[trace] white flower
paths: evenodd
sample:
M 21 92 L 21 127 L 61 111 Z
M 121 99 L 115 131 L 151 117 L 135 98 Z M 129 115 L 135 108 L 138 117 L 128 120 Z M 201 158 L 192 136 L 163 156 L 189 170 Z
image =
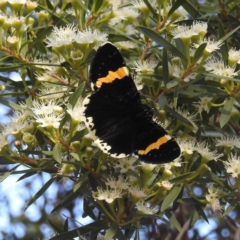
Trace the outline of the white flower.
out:
M 181 167 L 182 163 L 181 164 L 182 159 L 181 161 L 181 156 L 179 157 L 173 161 L 168 163 L 162 164 L 163 168 L 166 170 L 171 170 L 173 168 L 177 167 Z M 182 152 L 182 149 L 181 150 Z
M 178 26 L 174 29 L 171 31 L 171 35 L 172 34 L 174 39 L 180 38 L 183 39 L 187 39 L 192 37 L 193 36 L 198 35 L 198 32 L 193 29 L 192 27 L 186 26 L 182 26 L 180 25 Z
M 105 181 L 105 184 L 111 188 L 116 188 L 124 190 L 128 189 L 130 184 L 127 177 L 125 180 L 121 174 L 117 180 L 116 181 L 115 177 L 111 176 L 108 176 Z
M 83 106 L 83 102 L 82 98 L 79 98 L 77 102 L 74 107 L 73 109 L 69 103 L 67 106 L 67 111 L 69 115 L 70 115 L 73 120 L 80 123 L 80 122 L 85 120 L 85 118 L 83 112 L 85 108 Z
M 176 9 L 175 13 L 177 13 L 178 14 L 180 19 L 184 19 L 188 16 L 188 12 L 181 6 L 180 7 Z
M 214 160 L 215 161 L 216 161 L 221 157 L 223 156 L 223 153 L 218 154 L 216 150 L 211 150 L 209 149 L 207 143 L 205 142 L 201 142 L 203 143 L 199 143 L 195 148 L 195 149 L 202 157 L 203 158 L 208 161 Z
M 141 76 L 139 76 L 138 74 L 134 76 L 134 79 L 133 79 L 137 89 L 139 91 L 143 89 L 143 85 L 141 80 Z
M 235 147 L 240 148 L 240 138 L 236 136 L 234 137 L 222 137 L 220 140 L 220 138 L 215 140 L 216 144 L 216 146 L 222 146 L 226 147 L 231 148 L 231 149 Z
M 211 205 L 214 212 L 220 211 L 224 208 L 220 205 L 219 200 L 219 195 L 218 190 L 216 190 L 212 187 L 214 186 L 210 186 L 208 189 L 208 194 L 205 195 L 206 199 L 210 205 Z
M 154 68 L 157 66 L 158 62 L 159 61 L 151 60 L 145 60 L 141 61 L 136 61 L 132 62 L 132 69 L 133 69 L 137 72 L 145 73 L 145 74 L 149 73 L 153 73 L 154 72 Z
M 56 78 L 52 77 L 48 72 L 44 72 L 42 73 L 35 73 L 36 77 L 37 80 L 41 82 L 53 82 L 57 83 L 58 82 Z
M 62 112 L 62 107 L 58 106 L 56 102 L 53 100 L 51 100 L 46 103 L 42 101 L 33 100 L 35 101 L 32 102 L 33 106 L 33 107 L 29 108 L 32 109 L 32 110 L 35 115 L 41 115 L 46 116 L 44 115 L 49 115 L 56 112 Z
M 143 171 L 145 172 L 149 172 L 149 173 L 153 171 L 153 169 L 158 165 L 156 164 L 146 163 L 141 161 L 141 166 Z
M 185 70 L 182 65 L 178 64 L 172 64 L 174 65 L 169 64 L 169 71 L 171 74 L 173 76 L 179 79 L 182 79 L 185 73 Z M 185 82 L 189 82 L 191 79 L 195 79 L 195 78 L 197 74 L 195 73 L 191 73 L 184 77 L 183 81 Z
M 237 178 L 240 174 L 240 158 L 236 155 L 231 154 L 228 160 L 229 161 L 224 161 L 225 168 L 227 172 L 231 174 L 233 178 Z
M 3 130 L 1 134 L 1 135 L 5 135 L 6 136 L 10 134 L 15 136 L 16 135 L 23 130 L 25 130 L 29 125 L 28 121 L 23 122 L 17 121 L 13 121 L 11 122 L 10 122 L 3 126 Z
M 209 105 L 209 102 L 213 99 L 209 97 L 201 97 L 199 101 L 197 102 L 193 102 L 193 106 L 197 108 L 198 109 L 198 113 L 203 113 L 201 112 L 206 111 L 208 114 L 210 110 L 211 109 Z
M 70 24 L 65 27 L 61 27 L 53 26 L 53 30 L 50 36 L 48 36 L 46 41 L 47 45 L 47 47 L 59 47 L 71 44 L 73 41 L 75 36 L 76 30 L 77 32 L 77 27 L 72 24 Z
M 181 152 L 185 153 L 184 152 L 190 155 L 193 154 L 194 150 L 195 150 L 196 142 L 194 140 L 188 139 L 177 139 L 177 141 L 181 149 Z
M 119 47 L 118 48 L 126 50 L 131 49 L 137 48 L 137 44 L 133 43 L 135 42 L 127 41 L 118 41 L 120 42 L 116 42 L 115 46 Z
M 212 73 L 217 75 L 230 77 L 237 76 L 239 71 L 236 71 L 235 73 L 235 65 L 233 66 L 225 66 L 224 61 L 219 59 L 215 57 L 210 57 L 203 66 L 205 67 L 206 71 L 208 71 Z
M 147 11 L 149 11 L 148 7 L 147 6 L 143 0 L 134 0 L 132 1 L 133 7 L 133 8 L 138 9 L 144 13 Z M 150 0 L 148 1 L 150 5 L 154 8 L 158 7 L 157 6 L 156 0 Z
M 138 201 L 140 202 L 136 203 L 136 207 L 138 211 L 139 214 L 144 214 L 151 215 L 156 213 L 157 211 L 158 213 L 158 209 L 157 208 L 153 208 L 149 207 L 147 203 L 144 203 L 144 201 Z
M 131 170 L 133 170 L 134 171 L 136 167 L 134 164 L 137 160 L 137 158 L 131 157 L 127 158 L 122 158 L 119 162 L 115 164 L 115 168 L 120 168 L 120 173 L 125 173 Z
M 67 91 L 68 89 L 68 87 L 62 86 L 57 86 L 47 87 L 47 85 L 43 84 L 43 88 L 39 89 L 40 93 L 38 94 L 38 98 L 41 100 L 45 100 L 50 99 L 54 100 L 61 99 Z
M 208 26 L 206 22 L 196 21 L 194 21 L 192 26 L 191 27 L 194 31 L 200 34 L 205 35 L 207 32 L 207 28 Z
M 102 187 L 97 187 L 97 190 L 99 191 L 92 193 L 93 197 L 94 198 L 101 201 L 103 200 L 107 202 L 108 203 L 112 203 L 115 199 L 120 198 L 122 198 L 123 194 L 121 189 L 116 189 L 118 188 L 112 189 L 102 189 Z
M 232 49 L 230 49 L 228 53 L 228 60 L 236 63 L 240 64 L 240 50 Z
M 57 129 L 58 127 L 59 129 L 60 123 L 60 122 L 63 118 L 64 117 L 64 113 L 60 114 L 58 114 L 54 112 L 50 113 L 52 114 L 42 115 L 37 115 L 35 116 L 36 122 L 40 123 L 40 126 L 43 127 L 53 127 Z
M 217 41 L 212 40 L 207 38 L 204 38 L 201 42 L 197 44 L 193 44 L 194 47 L 197 48 L 202 44 L 205 43 L 207 43 L 207 45 L 205 49 L 205 51 L 208 51 L 206 52 L 211 53 L 221 48 L 219 47 L 224 44 L 223 43 L 221 40 Z
M 75 13 L 74 9 L 72 8 L 68 8 L 66 11 L 67 14 L 74 16 L 76 16 Z
M 173 184 L 171 184 L 168 180 L 164 180 L 166 181 L 163 181 L 160 183 L 163 188 L 167 190 L 171 190 L 172 186 L 173 188 Z
M 145 190 L 140 188 L 139 186 L 134 186 L 136 187 L 132 187 L 128 189 L 129 193 L 135 198 L 140 199 L 147 197 L 146 191 Z
M 107 41 L 107 34 L 105 33 L 101 33 L 99 30 L 95 29 L 93 30 L 89 28 L 86 29 L 82 31 L 77 31 L 77 32 L 74 37 L 74 40 L 79 44 L 93 44 L 94 42 L 94 48 L 96 48 L 104 42 Z
M 133 35 L 137 33 L 137 32 L 134 25 L 130 24 L 129 24 L 125 27 L 126 28 L 122 30 L 127 34 L 125 35 Z
M 198 127 L 195 123 L 196 120 L 197 122 L 196 117 L 197 114 L 192 114 L 190 113 L 186 110 L 178 108 L 179 109 L 175 109 L 177 113 L 178 113 L 183 117 L 189 121 L 194 129 L 197 130 L 198 128 Z

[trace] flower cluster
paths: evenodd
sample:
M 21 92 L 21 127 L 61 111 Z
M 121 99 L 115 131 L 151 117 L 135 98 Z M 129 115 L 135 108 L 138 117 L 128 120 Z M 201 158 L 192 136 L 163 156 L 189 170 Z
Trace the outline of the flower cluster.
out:
M 105 238 L 115 237 L 127 229 L 137 228 L 142 218 L 150 215 L 154 218 L 164 217 L 179 229 L 181 225 L 169 215 L 171 206 L 172 213 L 180 203 L 188 202 L 187 196 L 198 207 L 196 215 L 205 218 L 204 207 L 209 203 L 214 211 L 223 211 L 223 203 L 231 205 L 228 209 L 234 209 L 240 190 L 240 146 L 239 141 L 240 117 L 240 91 L 239 74 L 240 54 L 238 39 L 231 36 L 239 29 L 229 26 L 224 30 L 208 19 L 208 14 L 201 14 L 186 1 L 183 5 L 178 7 L 179 1 L 134 0 L 78 1 L 74 0 L 50 1 L 41 0 L 37 2 L 29 0 L 0 0 L 0 47 L 1 77 L 0 90 L 1 102 L 13 110 L 8 122 L 0 125 L 0 156 L 11 162 L 21 164 L 31 173 L 44 172 L 51 173 L 51 179 L 62 179 L 73 182 L 73 192 L 70 198 L 63 201 L 63 205 L 75 196 L 84 196 L 84 214 L 89 213 L 94 220 L 100 218 L 110 224 L 114 223 L 108 232 L 106 225 L 97 233 L 100 240 L 105 233 Z M 113 65 L 113 69 L 106 65 L 103 58 L 99 68 L 89 73 L 89 68 L 96 50 L 107 40 L 119 49 L 129 69 L 129 76 L 123 77 L 117 75 L 126 67 Z M 111 149 L 105 141 L 119 138 L 119 145 L 123 145 L 128 133 L 131 138 L 129 149 L 133 152 L 139 151 L 135 140 L 141 141 L 143 154 L 159 151 L 162 155 L 151 163 L 142 162 L 133 156 L 118 159 L 108 154 Z M 95 103 L 94 110 L 101 126 L 106 126 L 102 138 L 95 136 L 98 129 L 84 113 L 89 97 L 95 89 L 95 94 L 101 95 L 100 102 Z M 135 88 L 125 89 L 123 81 L 131 82 L 132 77 L 141 98 L 143 111 L 120 104 L 112 104 L 111 100 L 133 99 L 137 96 Z M 167 162 L 168 158 L 175 150 L 167 146 L 175 137 L 181 149 L 181 156 L 171 162 Z M 103 94 L 92 86 L 95 81 L 111 88 Z M 196 186 L 202 189 L 200 196 L 194 193 Z M 19 82 L 10 77 L 12 72 L 17 74 Z M 154 125 L 158 133 L 148 131 Z M 115 78 L 108 82 L 107 73 Z M 106 109 L 101 109 L 100 104 L 106 105 Z M 104 118 L 110 114 L 113 120 Z M 106 52 L 104 57 L 113 57 Z M 49 185 L 44 185 L 42 194 Z M 91 132 L 85 127 L 91 125 Z M 196 20 L 192 14 L 200 17 Z M 205 194 L 206 186 L 210 186 Z

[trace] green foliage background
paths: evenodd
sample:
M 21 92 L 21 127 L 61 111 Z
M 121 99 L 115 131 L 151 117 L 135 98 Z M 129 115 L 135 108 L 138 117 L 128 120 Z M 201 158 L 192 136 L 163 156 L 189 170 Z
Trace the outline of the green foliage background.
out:
M 110 26 L 109 22 L 114 16 L 113 1 L 97 1 L 65 0 L 59 1 L 39 0 L 37 5 L 33 7 L 22 2 L 1 1 L 0 6 L 4 16 L 24 16 L 25 23 L 28 27 L 23 31 L 12 25 L 7 26 L 0 22 L 0 30 L 4 32 L 0 46 L 0 78 L 1 84 L 0 103 L 16 111 L 23 112 L 33 108 L 34 101 L 47 101 L 48 94 L 41 94 L 41 89 L 59 86 L 61 97 L 57 100 L 64 114 L 58 129 L 39 126 L 33 113 L 29 113 L 30 125 L 11 135 L 11 142 L 6 143 L 2 135 L 0 157 L 1 170 L 0 181 L 7 181 L 10 174 L 21 174 L 19 180 L 31 179 L 37 174 L 41 176 L 50 176 L 35 193 L 26 205 L 26 209 L 31 207 L 40 196 L 47 201 L 46 192 L 51 185 L 57 183 L 58 193 L 54 203 L 53 215 L 42 212 L 42 216 L 38 223 L 32 223 L 23 216 L 19 220 L 27 227 L 23 239 L 34 239 L 34 234 L 43 240 L 48 238 L 39 231 L 39 226 L 44 222 L 53 228 L 55 233 L 50 239 L 55 240 L 79 238 L 84 239 L 101 239 L 98 233 L 102 233 L 102 239 L 201 239 L 199 230 L 193 230 L 191 236 L 187 234 L 197 221 L 215 219 L 218 226 L 212 230 L 216 239 L 224 239 L 224 230 L 228 230 L 228 239 L 237 239 L 239 229 L 236 223 L 240 212 L 239 198 L 240 180 L 238 171 L 234 177 L 224 164 L 235 154 L 240 170 L 239 147 L 239 103 L 240 81 L 238 73 L 239 65 L 234 64 L 236 76 L 223 76 L 207 72 L 200 60 L 206 57 L 206 44 L 200 44 L 192 57 L 189 53 L 191 45 L 181 38 L 175 39 L 172 33 L 173 25 L 191 26 L 196 21 L 206 22 L 208 26 L 206 36 L 215 41 L 221 40 L 223 44 L 212 54 L 224 61 L 226 66 L 230 65 L 229 58 L 229 49 L 240 49 L 239 14 L 240 1 L 207 1 L 201 4 L 196 1 L 156 1 L 156 7 L 148 0 L 141 1 L 147 6 L 146 12 L 140 12 L 137 19 L 126 18 L 122 20 L 123 28 Z M 104 178 L 112 174 L 117 178 L 121 172 L 114 167 L 116 160 L 104 154 L 96 147 L 92 146 L 85 127 L 78 128 L 76 123 L 67 112 L 69 104 L 74 107 L 80 99 L 86 97 L 91 91 L 88 75 L 89 66 L 97 44 L 75 44 L 58 48 L 48 47 L 46 41 L 55 27 L 61 28 L 73 23 L 81 33 L 88 29 L 97 30 L 108 35 L 108 40 L 117 46 L 118 42 L 129 41 L 135 44 L 135 48 L 121 49 L 121 53 L 129 63 L 134 60 L 158 59 L 159 62 L 153 73 L 140 73 L 143 88 L 140 92 L 143 102 L 153 107 L 158 118 L 163 122 L 168 121 L 167 130 L 177 138 L 179 143 L 186 141 L 193 141 L 191 154 L 184 150 L 180 166 L 170 165 L 169 173 L 164 165 L 159 165 L 149 171 L 140 162 L 135 163 L 135 171 L 126 172 L 125 177 L 137 176 L 139 186 L 147 192 L 148 197 L 143 199 L 150 207 L 157 207 L 158 212 L 150 214 L 139 212 L 133 202 L 133 197 L 128 192 L 120 199 L 115 200 L 113 204 L 94 198 L 93 192 L 97 192 L 98 187 L 106 187 Z M 73 209 L 79 198 L 83 199 L 83 217 L 88 216 L 95 220 L 91 223 L 82 226 L 67 216 L 59 216 L 60 209 L 68 209 L 74 219 Z M 212 211 L 212 202 L 205 197 L 212 185 L 214 187 L 217 199 L 222 207 L 217 214 Z M 199 112 L 194 104 L 204 97 L 209 97 L 209 111 Z M 216 146 L 216 138 L 223 137 L 227 138 L 234 136 L 236 143 L 232 146 Z M 179 78 L 173 75 L 168 63 L 173 64 L 175 60 L 182 66 L 183 73 Z M 200 153 L 199 147 L 204 148 L 220 157 L 210 159 Z M 117 9 L 133 7 L 131 1 L 121 1 Z M 17 82 L 9 77 L 10 72 L 18 72 L 22 80 Z M 184 19 L 176 12 L 179 6 L 189 13 Z M 166 180 L 172 184 L 172 189 L 163 189 L 162 182 Z M 129 24 L 134 27 L 134 34 L 126 34 L 126 28 Z M 56 67 L 55 72 L 49 72 L 47 66 Z M 185 81 L 193 72 L 195 74 L 193 80 Z M 30 232 L 28 226 L 35 224 L 36 228 Z M 14 42 L 9 38 L 14 36 L 19 40 Z M 2 125 L 2 134 L 6 132 L 6 127 Z M 64 181 L 71 181 L 69 186 L 64 185 Z M 18 239 L 13 233 L 10 239 Z M 45 79 L 40 81 L 39 73 Z M 190 121 L 192 115 L 196 120 Z M 22 165 L 24 170 L 18 170 Z M 6 238 L 8 233 L 3 232 Z

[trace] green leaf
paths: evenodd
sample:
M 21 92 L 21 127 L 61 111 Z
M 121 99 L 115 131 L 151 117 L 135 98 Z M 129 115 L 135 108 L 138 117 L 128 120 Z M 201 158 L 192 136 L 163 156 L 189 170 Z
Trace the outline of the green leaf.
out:
M 169 219 L 169 221 L 174 225 L 172 226 L 176 227 L 176 228 L 180 233 L 182 230 L 182 228 L 180 224 L 177 220 L 173 214 Z
M 234 210 L 238 203 L 238 199 L 235 199 L 231 202 L 230 202 L 228 207 L 227 208 L 224 212 L 222 216 L 223 218 L 225 216 L 233 210 Z
M 207 43 L 204 43 L 200 45 L 197 49 L 194 55 L 193 60 L 194 65 L 203 55 L 203 53 L 207 45 Z
M 167 102 L 167 97 L 164 95 L 160 95 L 158 100 L 159 106 L 161 109 L 165 109 L 164 108 Z
M 175 39 L 175 43 L 177 48 L 183 55 L 187 60 L 187 51 L 190 51 L 188 50 L 187 49 L 185 43 L 179 38 L 180 39 Z M 187 68 L 186 62 L 183 62 L 184 67 Z
M 240 28 L 240 26 L 237 27 L 227 34 L 225 35 L 220 39 L 218 39 L 224 42 L 226 40 L 235 32 Z
M 6 179 L 9 175 L 11 175 L 12 172 L 20 166 L 20 164 L 17 165 L 10 170 L 6 172 L 2 175 L 0 177 L 0 182 L 1 182 Z
M 106 232 L 105 237 L 104 235 L 104 240 L 111 240 L 115 235 L 119 228 L 117 224 L 115 224 L 109 228 Z
M 181 183 L 187 178 L 193 174 L 193 172 L 189 172 L 189 173 L 182 174 L 182 175 L 175 178 L 173 178 L 170 180 L 172 184 L 173 183 L 177 184 Z
M 168 13 L 168 17 L 170 17 L 174 11 L 176 11 L 180 6 L 186 2 L 186 0 L 177 0 L 172 6 Z
M 189 126 L 192 127 L 192 124 L 188 121 L 189 120 L 185 118 L 174 110 L 174 109 L 171 108 L 167 105 L 165 105 L 165 110 L 171 114 L 184 123 Z
M 153 15 L 154 18 L 157 19 L 158 19 L 158 15 L 152 6 L 149 2 L 148 0 L 143 0 L 143 1 L 146 5 L 149 10 L 150 10 Z
M 48 220 L 48 221 L 51 227 L 58 233 L 62 233 L 63 231 L 61 228 L 49 219 Z
M 66 195 L 59 204 L 58 203 L 56 207 L 55 205 L 55 208 L 50 212 L 53 213 L 64 207 L 65 207 L 74 200 L 78 197 L 80 196 L 80 189 L 77 190 L 79 191 L 73 192 L 73 191 Z
M 85 184 L 87 179 L 88 179 L 87 175 L 85 174 L 83 175 L 81 175 L 78 181 L 74 184 L 73 189 L 74 192 L 78 190 L 82 185 L 83 187 L 83 184 Z
M 63 231 L 66 232 L 68 231 L 68 219 L 67 217 L 64 223 Z
M 17 181 L 17 182 L 29 177 L 34 175 L 38 173 L 37 172 L 33 170 L 29 170 L 26 174 L 22 175 Z
M 168 62 L 168 58 L 167 49 L 165 48 L 163 48 L 162 64 L 162 69 L 163 77 L 164 85 L 166 86 L 169 81 L 169 73 Z
M 157 165 L 159 166 L 156 166 L 152 172 L 151 172 L 147 182 L 147 186 L 150 188 L 155 180 L 157 179 L 155 178 L 159 175 L 159 171 L 161 167 L 161 165 Z
M 62 145 L 60 143 L 56 143 L 53 149 L 53 156 L 54 160 L 56 160 L 60 165 L 62 162 Z
M 184 64 L 182 65 L 186 65 L 187 64 L 187 60 L 185 56 L 173 45 L 167 40 L 164 38 L 159 34 L 148 28 L 140 26 L 136 27 L 144 34 L 160 45 L 165 48 L 169 51 L 174 55 L 179 57 L 183 62 Z
M 165 198 L 161 206 L 161 212 L 162 212 L 170 206 L 173 202 L 179 195 L 182 189 L 182 186 L 175 186 L 175 187 L 171 189 L 171 190 Z
M 169 81 L 166 86 L 168 88 L 172 88 L 178 85 L 179 85 L 180 81 L 179 79 L 174 79 L 170 81 Z
M 224 182 L 220 179 L 222 178 L 219 178 L 216 174 L 211 171 L 209 171 L 210 177 L 211 175 L 211 180 L 216 183 L 220 186 L 224 187 Z
M 226 63 L 228 59 L 228 50 L 229 52 L 228 45 L 228 40 L 225 40 L 223 45 L 219 48 L 221 48 L 222 58 Z M 225 35 L 225 31 L 222 23 L 220 19 L 218 21 L 218 31 L 219 37 L 220 39 L 224 37 Z
M 50 186 L 54 181 L 55 179 L 55 177 L 53 177 L 47 181 L 43 186 L 32 198 L 28 203 L 26 207 L 25 206 L 25 210 L 33 203 L 41 196 L 43 195 L 43 194 Z
M 189 226 L 190 228 L 194 226 L 194 224 L 198 221 L 200 217 L 198 212 L 196 211 L 194 211 L 193 215 L 191 217 Z
M 21 106 L 18 104 L 11 102 L 6 101 L 1 99 L 0 102 L 2 104 L 17 111 L 19 111 L 23 110 Z
M 92 205 L 91 202 L 89 202 L 87 198 L 83 198 L 83 209 L 84 211 L 82 215 L 83 219 L 85 217 L 89 217 L 95 220 L 97 220 L 95 215 L 93 211 L 93 209 L 96 207 Z
M 60 234 L 53 237 L 48 240 L 71 240 L 76 237 L 87 234 L 88 233 L 92 231 L 99 230 L 99 231 L 104 229 L 108 229 L 108 221 L 104 220 L 101 220 L 94 222 L 70 231 L 64 233 L 60 233 Z
M 100 9 L 103 4 L 103 0 L 99 0 L 97 1 L 93 1 L 93 6 L 91 12 L 96 13 L 97 13 L 99 9 Z
M 83 91 L 85 87 L 85 82 L 83 82 L 72 95 L 69 100 L 69 102 L 72 106 L 73 108 L 77 102 L 82 95 Z
M 201 206 L 197 201 L 194 205 L 199 215 L 202 216 L 205 221 L 209 223 L 208 221 L 208 217 L 206 215 L 202 206 Z
M 186 2 L 182 3 L 182 6 L 191 16 L 193 18 L 201 17 L 203 15 L 190 3 L 188 2 L 190 1 L 184 1 Z
M 221 109 L 220 124 L 220 125 L 222 129 L 229 120 L 231 116 L 233 106 L 235 99 L 233 98 L 229 98 L 225 104 L 222 110 Z
M 238 79 L 230 77 L 219 75 L 214 74 L 205 72 L 199 72 L 202 74 L 206 76 L 207 76 L 219 79 L 224 79 L 233 81 L 238 82 L 240 82 L 240 79 Z

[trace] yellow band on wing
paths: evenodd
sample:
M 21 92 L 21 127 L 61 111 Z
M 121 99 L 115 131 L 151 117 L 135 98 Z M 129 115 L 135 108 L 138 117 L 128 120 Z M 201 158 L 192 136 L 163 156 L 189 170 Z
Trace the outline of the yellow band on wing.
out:
M 172 138 L 168 135 L 164 135 L 164 136 L 160 138 L 155 142 L 151 144 L 144 150 L 139 150 L 138 153 L 140 155 L 144 155 L 148 154 L 151 150 L 155 149 L 159 149 L 161 145 L 162 145 L 170 140 Z
M 108 75 L 104 77 L 100 78 L 99 77 L 96 83 L 96 85 L 99 89 L 101 87 L 102 83 L 111 83 L 116 79 L 120 80 L 124 78 L 124 77 L 128 75 L 128 71 L 126 67 L 122 67 L 117 70 L 118 71 L 112 72 L 114 71 L 108 71 Z

